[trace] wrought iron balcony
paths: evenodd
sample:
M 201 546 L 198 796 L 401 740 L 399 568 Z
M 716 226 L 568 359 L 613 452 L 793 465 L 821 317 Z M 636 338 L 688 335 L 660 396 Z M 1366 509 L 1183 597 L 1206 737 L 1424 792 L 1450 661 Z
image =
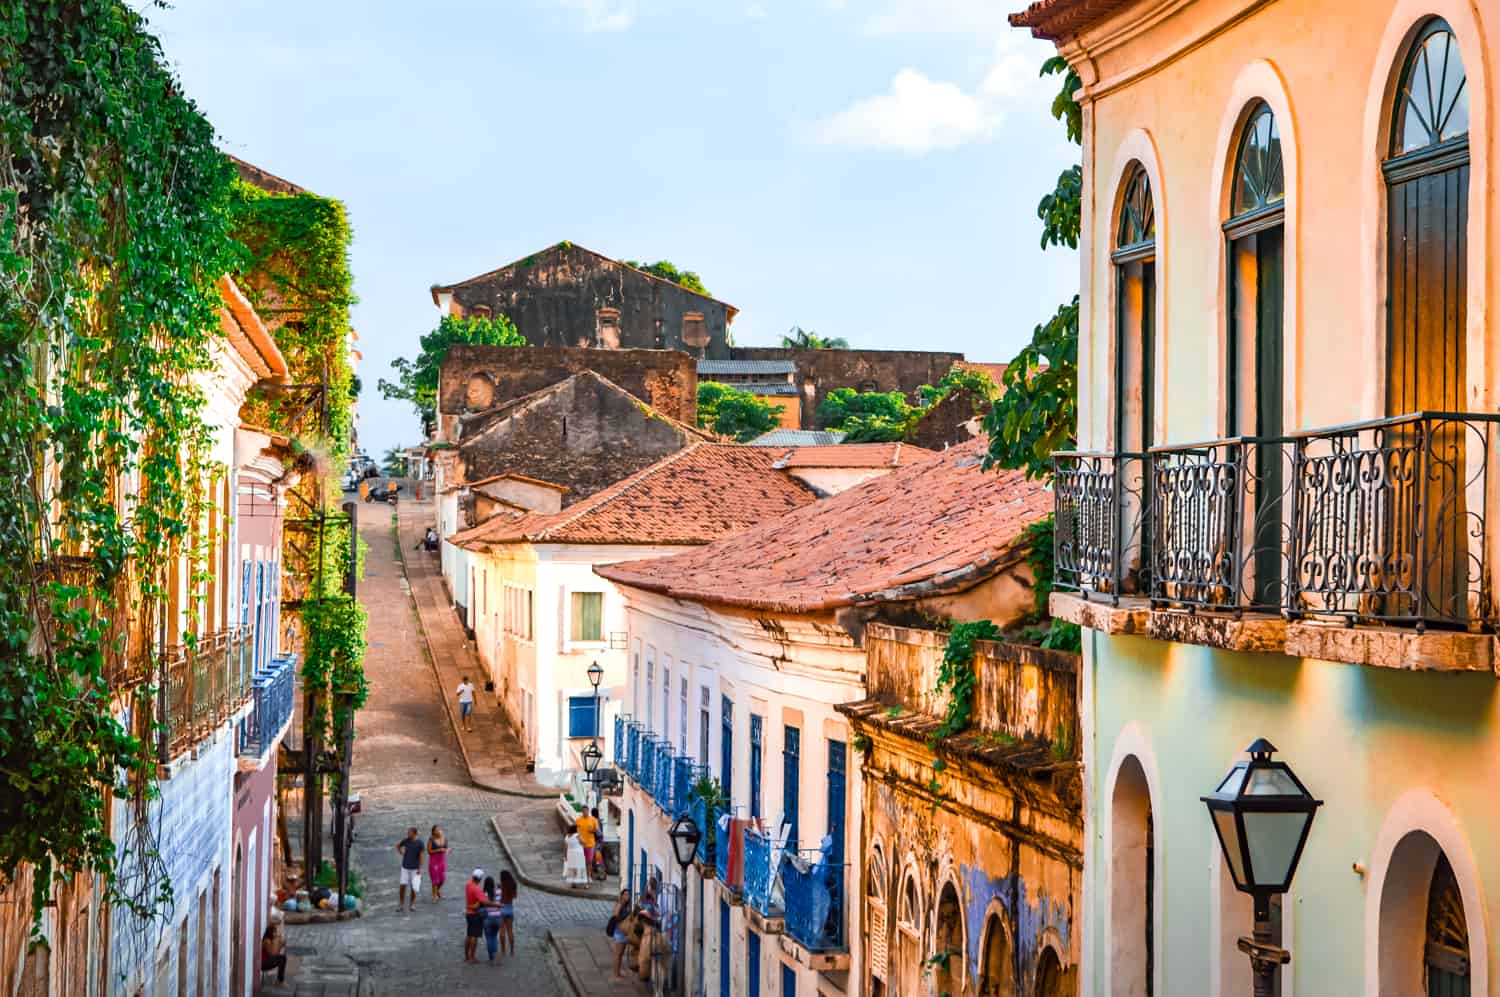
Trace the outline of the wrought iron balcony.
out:
M 625 748 L 625 734 L 626 724 L 629 719 L 629 715 L 617 715 L 614 720 L 613 757 L 617 766 L 623 766 L 626 757 Z
M 1492 631 L 1500 621 L 1492 590 L 1496 538 L 1488 531 L 1489 471 L 1500 414 L 1420 413 L 1268 438 L 1239 437 L 1195 445 L 1154 448 L 1147 454 L 1060 453 L 1055 457 L 1056 585 L 1061 590 L 1118 601 L 1120 595 L 1148 595 L 1153 606 L 1212 611 L 1279 613 L 1290 619 L 1330 616 L 1347 622 Z
M 162 653 L 162 669 L 165 673 L 165 696 L 159 700 L 159 718 L 165 733 L 163 748 L 167 757 L 175 755 L 208 735 L 242 703 L 249 692 L 244 671 L 248 666 L 250 631 L 235 629 L 203 635 L 192 644 L 168 646 Z
M 294 655 L 273 659 L 268 667 L 260 671 L 254 678 L 252 696 L 254 708 L 241 722 L 239 734 L 239 752 L 243 755 L 259 756 L 272 746 L 273 740 L 283 728 L 293 709 L 296 685 L 295 681 L 297 660 Z
M 785 913 L 779 871 L 782 854 L 770 837 L 747 827 L 744 833 L 744 871 L 743 878 L 745 901 L 753 910 L 767 918 L 781 918 Z
M 627 723 L 625 764 L 624 769 L 627 775 L 639 784 L 640 778 L 641 743 L 643 726 L 639 721 L 633 720 Z
M 697 767 L 689 755 L 678 755 L 673 758 L 671 804 L 664 808 L 671 818 L 690 811 L 693 801 L 693 786 L 697 778 Z
M 694 794 L 691 806 L 691 816 L 702 832 L 695 853 L 695 859 L 706 866 L 713 865 L 717 870 L 717 819 L 723 811 L 719 804 L 711 804 Z
M 785 932 L 810 952 L 832 952 L 846 950 L 844 904 L 845 865 L 828 863 L 820 850 L 799 851 L 797 861 L 788 857 L 781 865 L 780 875 L 785 894 Z

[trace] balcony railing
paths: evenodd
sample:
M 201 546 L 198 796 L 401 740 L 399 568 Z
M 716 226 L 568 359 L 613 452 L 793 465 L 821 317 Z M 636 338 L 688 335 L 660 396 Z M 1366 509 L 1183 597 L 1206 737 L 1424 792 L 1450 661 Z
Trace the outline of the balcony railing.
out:
M 732 840 L 736 833 L 742 833 L 742 826 L 733 820 L 716 819 L 714 825 L 715 848 L 714 859 L 717 879 L 733 892 L 738 893 L 742 886 L 742 864 L 733 863 L 730 859 L 742 850 L 732 848 Z
M 1492 590 L 1497 537 L 1488 530 L 1489 475 L 1500 414 L 1420 413 L 1267 439 L 1234 438 L 1197 445 L 1154 448 L 1147 454 L 1061 453 L 1055 456 L 1056 587 L 1117 601 L 1121 594 L 1148 595 L 1154 605 L 1213 611 L 1280 613 L 1291 619 L 1322 616 L 1357 622 L 1494 631 L 1500 620 Z
M 175 755 L 208 735 L 243 703 L 250 690 L 245 673 L 248 664 L 250 633 L 242 630 L 227 630 L 201 636 L 193 645 L 173 645 L 164 650 L 165 694 L 160 701 L 159 717 L 164 731 L 167 756 Z
M 842 951 L 847 947 L 844 929 L 844 899 L 845 865 L 827 863 L 820 850 L 800 851 L 798 860 L 787 859 L 782 864 L 780 873 L 785 893 L 785 932 L 810 952 Z
M 272 746 L 273 740 L 281 730 L 292 713 L 295 695 L 296 661 L 295 655 L 275 659 L 255 676 L 252 689 L 253 711 L 240 723 L 239 750 L 242 755 L 259 756 Z
M 666 808 L 669 816 L 675 816 L 689 812 L 692 808 L 694 800 L 693 787 L 700 775 L 700 767 L 694 764 L 690 755 L 677 755 L 673 761 L 671 806 Z
M 653 780 L 654 790 L 654 798 L 661 809 L 670 816 L 674 813 L 675 767 L 675 757 L 674 749 L 668 741 L 663 740 L 658 743 L 656 758 L 656 769 Z
M 616 715 L 614 722 L 613 757 L 617 766 L 623 767 L 626 759 L 625 744 L 625 737 L 626 723 L 630 719 L 628 715 Z
M 626 738 L 625 771 L 631 778 L 639 782 L 640 775 L 641 742 L 643 731 L 643 725 L 638 721 L 631 720 L 626 725 Z
M 781 918 L 785 911 L 779 874 L 782 852 L 771 837 L 747 827 L 744 833 L 744 864 L 743 885 L 746 904 L 766 918 Z

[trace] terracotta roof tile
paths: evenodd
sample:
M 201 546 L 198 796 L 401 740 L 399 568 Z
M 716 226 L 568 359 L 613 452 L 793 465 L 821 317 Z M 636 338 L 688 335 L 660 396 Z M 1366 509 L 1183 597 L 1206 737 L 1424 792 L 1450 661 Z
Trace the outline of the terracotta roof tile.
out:
M 865 443 L 826 445 L 797 447 L 786 452 L 776 466 L 784 468 L 875 468 L 904 466 L 935 456 L 935 452 L 925 448 L 899 443 Z
M 1051 492 L 1016 471 L 982 472 L 979 467 L 986 441 L 980 438 L 749 530 L 705 547 L 653 561 L 635 561 L 596 569 L 600 575 L 623 584 L 686 599 L 793 613 L 818 612 L 873 598 L 912 598 L 914 586 L 931 593 L 968 589 L 1022 556 L 1024 528 L 1051 510 Z
M 510 543 L 649 544 L 704 544 L 736 533 L 817 500 L 812 490 L 773 467 L 776 451 L 735 445 L 700 443 L 687 447 L 556 514 L 533 514 L 514 520 L 490 521 L 450 537 L 452 543 L 470 550 L 484 550 Z
M 1009 15 L 1009 23 L 1014 27 L 1028 27 L 1035 37 L 1054 41 L 1078 33 L 1129 5 L 1135 0 L 1035 0 L 1025 10 Z

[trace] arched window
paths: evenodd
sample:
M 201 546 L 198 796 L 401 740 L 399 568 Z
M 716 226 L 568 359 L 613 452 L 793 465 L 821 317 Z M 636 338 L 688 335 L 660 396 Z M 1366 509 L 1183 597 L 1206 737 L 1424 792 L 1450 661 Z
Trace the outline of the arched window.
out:
M 1118 209 L 1115 246 L 1111 256 L 1115 271 L 1114 374 L 1114 448 L 1117 453 L 1142 453 L 1155 443 L 1154 396 L 1156 282 L 1155 278 L 1156 224 L 1153 194 L 1145 169 L 1137 162 L 1127 172 Z M 1143 519 L 1139 533 L 1141 539 L 1129 555 L 1126 574 L 1134 576 L 1137 570 L 1152 563 L 1146 538 L 1152 533 L 1148 522 Z
M 964 938 L 962 912 L 954 885 L 950 882 L 945 884 L 939 898 L 935 916 L 933 960 L 935 960 L 934 973 L 937 994 L 958 994 L 962 985 Z
M 1386 272 L 1388 312 L 1387 316 L 1386 411 L 1393 416 L 1422 411 L 1464 411 L 1467 407 L 1467 237 L 1470 176 L 1468 90 L 1464 62 L 1456 39 L 1446 21 L 1432 17 L 1417 30 L 1403 62 L 1394 101 L 1388 159 L 1382 165 L 1387 188 Z M 1421 557 L 1426 574 L 1419 584 L 1392 580 L 1386 613 L 1425 618 L 1463 619 L 1467 615 L 1469 550 L 1465 531 L 1465 496 L 1461 478 L 1466 462 L 1461 424 L 1438 425 L 1424 444 L 1432 450 L 1426 462 L 1435 471 L 1423 484 L 1432 498 L 1419 511 L 1395 509 L 1393 521 L 1410 520 L 1412 525 L 1392 537 L 1382 556 L 1392 563 L 1411 563 Z M 1396 495 L 1394 502 L 1417 504 L 1415 497 Z M 1415 439 L 1419 426 L 1395 432 Z
M 889 925 L 886 900 L 886 890 L 884 862 L 880 849 L 876 847 L 872 850 L 866 875 L 868 957 L 871 979 L 870 991 L 873 997 L 884 993 L 888 974 L 889 946 Z
M 1111 798 L 1110 897 L 1110 992 L 1121 997 L 1152 997 L 1154 990 L 1154 893 L 1155 867 L 1152 808 L 1148 783 L 1140 760 L 1132 755 L 1121 762 Z
M 1467 997 L 1470 991 L 1468 934 L 1464 908 L 1457 880 L 1446 856 L 1439 855 L 1428 892 L 1424 961 L 1426 970 L 1427 994 L 1433 997 Z
M 991 914 L 986 921 L 984 934 L 981 944 L 981 967 L 978 997 L 1014 997 L 1015 992 L 1012 982 L 1014 976 L 1008 939 L 999 915 Z
M 897 917 L 897 957 L 896 976 L 898 983 L 897 992 L 904 995 L 919 993 L 923 956 L 921 940 L 921 903 L 915 876 L 909 870 L 903 880 L 898 898 Z
M 1064 974 L 1060 960 L 1054 947 L 1047 946 L 1043 951 L 1038 963 L 1035 992 L 1037 997 L 1064 997 L 1065 991 Z
M 1155 234 L 1154 205 L 1148 179 L 1143 168 L 1135 166 L 1129 179 L 1121 208 L 1116 244 L 1116 253 L 1154 246 Z
M 1379 939 L 1379 992 L 1424 994 L 1428 997 L 1468 997 L 1471 985 L 1471 959 L 1485 959 L 1485 952 L 1472 953 L 1469 944 L 1469 918 L 1452 865 L 1435 838 L 1423 831 L 1412 831 L 1402 838 L 1391 854 L 1381 892 Z
M 1284 217 L 1285 179 L 1279 131 L 1273 112 L 1263 100 L 1249 107 L 1241 132 L 1233 167 L 1229 218 L 1225 221 L 1228 267 L 1228 320 L 1226 324 L 1226 434 L 1278 439 L 1283 433 L 1284 355 Z M 1253 528 L 1255 532 L 1254 597 L 1257 606 L 1281 605 L 1282 566 L 1280 562 L 1281 498 L 1284 491 L 1284 473 L 1279 448 L 1255 448 Z

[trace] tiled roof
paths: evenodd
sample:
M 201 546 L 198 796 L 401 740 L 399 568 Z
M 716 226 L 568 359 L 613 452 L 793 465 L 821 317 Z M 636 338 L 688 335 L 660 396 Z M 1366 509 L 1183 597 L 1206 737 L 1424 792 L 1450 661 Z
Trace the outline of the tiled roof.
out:
M 567 486 L 532 477 L 514 472 L 504 472 L 473 481 L 461 482 L 460 485 L 472 488 L 507 479 L 527 484 L 556 490 L 564 494 L 570 490 Z
M 1011 14 L 1008 20 L 1013 27 L 1028 27 L 1035 37 L 1055 41 L 1083 30 L 1124 8 L 1135 0 L 1036 0 L 1023 11 Z
M 980 471 L 986 441 L 982 438 L 886 475 L 712 545 L 657 560 L 631 562 L 595 569 L 615 582 L 684 599 L 793 613 L 818 612 L 873 599 L 906 599 L 968 589 L 1017 561 L 1024 553 L 1024 529 L 1051 510 L 1051 493 L 1018 471 Z
M 820 431 L 793 429 L 776 429 L 749 441 L 747 445 L 762 447 L 784 447 L 826 446 L 840 443 L 846 434 L 840 431 Z
M 701 443 L 689 446 L 556 514 L 531 514 L 519 519 L 485 523 L 450 537 L 452 543 L 470 550 L 485 550 L 508 543 L 650 544 L 704 544 L 734 534 L 817 500 L 812 490 L 774 468 L 775 451 L 734 445 Z
M 845 443 L 827 446 L 803 446 L 788 451 L 777 463 L 777 467 L 786 469 L 807 468 L 881 468 L 907 465 L 935 456 L 934 452 L 920 447 L 898 443 Z
M 997 387 L 1003 383 L 1003 376 L 1009 364 L 1003 363 L 992 363 L 965 361 L 960 361 L 954 364 L 956 369 L 981 372 L 989 376 Z
M 700 376 L 711 375 L 749 375 L 772 374 L 794 374 L 796 369 L 795 364 L 789 360 L 704 360 L 697 361 L 697 371 Z

